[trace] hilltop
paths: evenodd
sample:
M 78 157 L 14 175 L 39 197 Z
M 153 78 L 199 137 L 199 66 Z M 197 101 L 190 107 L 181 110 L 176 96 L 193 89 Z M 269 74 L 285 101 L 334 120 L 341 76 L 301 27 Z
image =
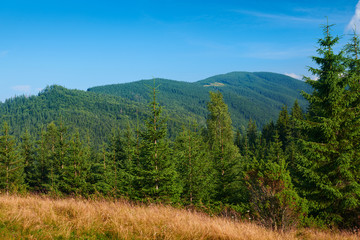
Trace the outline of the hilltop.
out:
M 137 121 L 141 122 L 147 115 L 149 96 L 149 86 L 153 86 L 154 79 L 133 82 L 129 83 L 92 87 L 85 91 L 68 89 L 57 85 L 48 86 L 36 96 L 27 97 L 21 96 L 9 99 L 0 104 L 0 122 L 7 121 L 11 127 L 15 136 L 20 136 L 26 128 L 33 134 L 51 121 L 63 122 L 67 126 L 79 129 L 82 136 L 88 135 L 95 143 L 100 143 L 109 138 L 113 130 L 119 127 L 123 128 L 128 124 L 135 125 Z M 256 121 L 259 128 L 270 121 L 276 119 L 283 104 L 291 107 L 296 98 L 304 109 L 306 104 L 300 93 L 303 89 L 308 93 L 311 89 L 303 82 L 281 74 L 261 72 L 256 73 L 242 72 L 233 72 L 227 74 L 217 75 L 203 80 L 190 83 L 165 79 L 155 79 L 155 83 L 158 87 L 159 92 L 158 97 L 160 103 L 163 107 L 168 118 L 169 135 L 173 136 L 181 129 L 182 125 L 195 121 L 201 126 L 205 125 L 208 112 L 206 107 L 209 100 L 209 91 L 221 91 L 227 104 L 228 104 L 234 127 L 242 129 L 246 126 L 250 118 Z
M 250 118 L 256 121 L 259 128 L 271 120 L 276 119 L 281 108 L 284 105 L 291 107 L 297 98 L 301 107 L 306 108 L 306 102 L 301 95 L 301 91 L 309 92 L 312 90 L 305 82 L 280 74 L 265 72 L 232 72 L 225 74 L 217 75 L 206 79 L 190 83 L 165 79 L 154 79 L 159 87 L 159 103 L 171 112 L 177 109 L 179 113 L 184 112 L 188 112 L 196 114 L 201 123 L 204 123 L 207 113 L 206 104 L 209 100 L 209 91 L 219 91 L 223 94 L 225 101 L 228 105 L 233 121 L 234 127 L 239 128 L 246 126 Z M 142 80 L 137 82 L 100 86 L 89 88 L 88 91 L 103 94 L 123 97 L 140 103 L 149 101 L 149 90 L 147 86 L 153 86 L 152 80 Z

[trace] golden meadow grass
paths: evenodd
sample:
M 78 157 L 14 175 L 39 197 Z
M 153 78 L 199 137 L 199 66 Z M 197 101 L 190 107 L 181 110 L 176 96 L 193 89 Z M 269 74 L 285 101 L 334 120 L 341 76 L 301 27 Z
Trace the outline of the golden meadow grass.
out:
M 314 239 L 318 240 L 339 239 L 360 239 L 360 234 L 322 232 L 313 230 L 299 230 L 286 233 L 279 233 L 263 228 L 252 223 L 238 222 L 216 217 L 210 217 L 205 214 L 192 212 L 167 206 L 152 205 L 148 206 L 132 205 L 124 201 L 93 200 L 71 199 L 54 199 L 32 195 L 26 196 L 0 195 L 0 239 L 260 239 Z

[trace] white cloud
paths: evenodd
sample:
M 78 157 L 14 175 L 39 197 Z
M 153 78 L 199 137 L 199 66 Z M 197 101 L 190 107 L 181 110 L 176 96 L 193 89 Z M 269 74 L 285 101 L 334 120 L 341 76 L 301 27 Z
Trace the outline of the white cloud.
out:
M 359 32 L 360 24 L 360 1 L 359 1 L 356 6 L 355 13 L 353 16 L 351 20 L 348 24 L 346 28 L 346 31 L 351 31 L 355 29 L 356 29 L 357 32 Z
M 18 92 L 29 94 L 30 94 L 31 90 L 31 86 L 29 85 L 15 85 L 17 86 L 13 86 L 12 89 Z
M 294 73 L 285 73 L 285 75 L 286 75 L 293 78 L 300 80 L 302 80 L 303 77 Z
M 318 19 L 310 17 L 297 17 L 288 15 L 278 14 L 272 14 L 260 12 L 243 10 L 235 10 L 235 12 L 242 14 L 248 15 L 256 17 L 269 19 L 281 21 L 286 22 L 302 22 L 315 23 L 319 23 L 323 22 L 323 19 Z

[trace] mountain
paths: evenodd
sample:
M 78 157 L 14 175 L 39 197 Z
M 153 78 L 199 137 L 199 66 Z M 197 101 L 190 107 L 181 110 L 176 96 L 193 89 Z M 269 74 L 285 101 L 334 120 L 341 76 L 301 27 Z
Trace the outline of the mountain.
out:
M 32 135 L 37 135 L 42 128 L 52 121 L 79 130 L 82 136 L 89 136 L 96 144 L 100 144 L 111 136 L 111 132 L 118 127 L 123 128 L 129 123 L 133 126 L 137 124 L 137 118 L 140 123 L 147 117 L 150 88 L 154 85 L 154 80 L 143 80 L 135 82 L 102 86 L 90 88 L 86 91 L 68 89 L 55 85 L 46 88 L 36 96 L 27 97 L 22 96 L 9 99 L 0 104 L 0 122 L 7 121 L 11 127 L 14 135 L 19 137 L 27 128 Z M 173 137 L 182 125 L 186 125 L 196 120 L 200 126 L 205 125 L 207 113 L 206 105 L 209 100 L 209 91 L 219 91 L 223 93 L 225 101 L 228 105 L 235 128 L 244 128 L 251 117 L 260 128 L 269 121 L 277 118 L 278 113 L 283 105 L 293 106 L 295 99 L 299 99 L 300 105 L 306 108 L 306 103 L 300 94 L 300 90 L 312 91 L 304 82 L 280 74 L 260 72 L 256 73 L 240 72 L 234 72 L 226 74 L 214 76 L 203 80 L 191 83 L 164 79 L 155 79 L 155 83 L 158 87 L 159 92 L 158 97 L 160 103 L 164 108 L 164 113 L 168 117 L 169 135 Z
M 280 74 L 265 72 L 232 72 L 227 74 L 217 75 L 194 83 L 176 81 L 164 79 L 155 79 L 157 85 L 159 85 L 159 103 L 171 112 L 177 110 L 178 114 L 190 112 L 197 115 L 197 120 L 204 125 L 207 114 L 206 104 L 209 100 L 209 91 L 221 91 L 229 108 L 234 126 L 241 128 L 246 126 L 250 118 L 256 121 L 259 128 L 270 121 L 276 119 L 281 108 L 284 105 L 291 107 L 296 99 L 298 99 L 300 106 L 305 109 L 307 105 L 305 100 L 300 93 L 303 90 L 307 92 L 312 90 L 305 82 Z M 136 82 L 121 84 L 108 85 L 89 88 L 88 91 L 98 93 L 109 95 L 120 96 L 138 102 L 147 102 L 149 90 L 147 86 L 154 84 L 149 80 L 142 80 Z

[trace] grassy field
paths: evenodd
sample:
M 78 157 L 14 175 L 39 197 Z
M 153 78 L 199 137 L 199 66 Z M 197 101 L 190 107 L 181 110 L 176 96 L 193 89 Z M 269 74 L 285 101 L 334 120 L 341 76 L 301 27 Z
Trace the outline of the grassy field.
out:
M 72 199 L 53 199 L 37 196 L 28 196 L 0 195 L 0 239 L 257 239 L 261 240 L 286 239 L 314 239 L 319 240 L 326 239 L 360 239 L 360 234 L 322 232 L 313 230 L 298 230 L 285 233 L 274 232 L 251 223 L 235 222 L 221 218 L 210 217 L 204 214 L 181 210 L 166 206 L 135 206 L 123 201 L 90 200 Z

